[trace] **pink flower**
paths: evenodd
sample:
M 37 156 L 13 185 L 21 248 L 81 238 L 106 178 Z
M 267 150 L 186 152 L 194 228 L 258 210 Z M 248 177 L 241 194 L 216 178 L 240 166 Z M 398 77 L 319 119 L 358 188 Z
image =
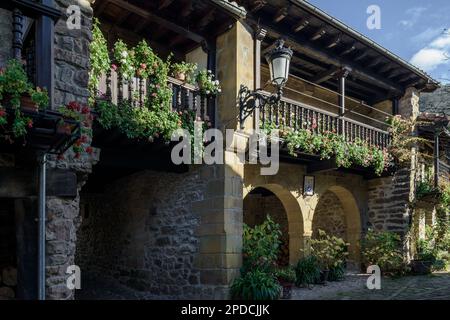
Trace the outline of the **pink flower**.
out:
M 33 122 L 30 118 L 30 120 L 28 120 L 27 126 L 29 127 L 27 128 L 32 128 L 33 126 Z
M 111 67 L 114 71 L 117 71 L 117 67 L 118 68 L 116 64 L 112 64 Z
M 145 63 L 141 63 L 140 66 L 142 69 L 146 69 L 147 65 Z
M 86 148 L 86 152 L 89 154 L 92 154 L 93 152 L 93 148 L 90 146 Z
M 158 94 L 154 92 L 153 94 L 152 92 L 152 97 L 156 97 L 157 95 Z

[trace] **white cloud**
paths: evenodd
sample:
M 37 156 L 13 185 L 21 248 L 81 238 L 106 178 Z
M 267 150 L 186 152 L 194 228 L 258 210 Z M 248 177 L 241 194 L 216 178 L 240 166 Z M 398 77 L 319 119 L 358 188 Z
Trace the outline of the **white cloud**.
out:
M 439 35 L 443 33 L 444 27 L 432 28 L 430 27 L 428 28 L 422 32 L 416 35 L 411 38 L 411 41 L 419 45 L 422 45 L 429 42 L 430 41 L 435 38 Z
M 412 28 L 418 21 L 422 15 L 427 9 L 428 8 L 422 7 L 412 7 L 405 11 L 405 13 L 407 17 L 407 19 L 401 20 L 400 19 L 399 24 L 405 28 L 405 29 Z
M 446 62 L 445 60 L 446 56 L 446 52 L 442 50 L 431 48 L 424 48 L 417 52 L 412 58 L 410 62 L 420 68 L 428 72 L 434 70 L 437 66 Z
M 432 40 L 430 43 L 414 54 L 410 61 L 411 63 L 428 72 L 435 70 L 439 66 L 445 64 L 450 64 L 450 35 L 443 33 L 442 32 L 440 36 Z

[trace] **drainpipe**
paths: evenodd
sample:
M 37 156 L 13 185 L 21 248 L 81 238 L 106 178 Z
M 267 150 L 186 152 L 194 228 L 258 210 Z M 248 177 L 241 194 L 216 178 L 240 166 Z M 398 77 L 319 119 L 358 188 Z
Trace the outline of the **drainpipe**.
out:
M 45 281 L 46 277 L 45 266 L 45 248 L 46 220 L 46 155 L 44 152 L 39 158 L 39 174 L 38 209 L 38 222 L 39 220 L 38 227 L 38 300 L 45 300 Z

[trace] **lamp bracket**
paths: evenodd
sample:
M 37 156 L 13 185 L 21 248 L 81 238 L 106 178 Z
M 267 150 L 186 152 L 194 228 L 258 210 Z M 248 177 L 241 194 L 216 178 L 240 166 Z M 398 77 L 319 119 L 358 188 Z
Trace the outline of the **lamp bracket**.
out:
M 241 129 L 244 129 L 244 123 L 247 118 L 253 113 L 256 108 L 264 108 L 264 107 L 278 104 L 281 98 L 282 94 L 282 89 L 280 86 L 277 91 L 277 92 L 270 95 L 264 94 L 262 89 L 251 90 L 245 85 L 240 85 L 239 97 L 240 119 L 240 125 Z

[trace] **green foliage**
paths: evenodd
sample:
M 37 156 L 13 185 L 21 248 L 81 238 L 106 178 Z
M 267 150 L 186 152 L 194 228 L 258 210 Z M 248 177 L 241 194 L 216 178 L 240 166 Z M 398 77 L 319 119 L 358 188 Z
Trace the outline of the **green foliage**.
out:
M 132 78 L 135 74 L 135 70 L 134 51 L 128 49 L 127 45 L 120 39 L 115 42 L 114 47 L 113 53 L 114 57 L 114 61 L 117 67 L 119 72 L 122 76 L 124 80 L 128 80 Z
M 188 63 L 183 61 L 179 63 L 175 63 L 171 65 L 171 73 L 173 77 L 179 78 L 180 75 L 183 74 L 185 75 L 187 84 L 188 83 L 192 83 L 194 80 L 193 76 L 198 66 L 196 63 Z
M 406 271 L 406 267 L 403 254 L 402 253 L 402 243 L 399 235 L 395 233 L 386 231 L 376 232 L 378 231 L 369 230 L 362 241 L 362 255 L 363 261 L 366 266 L 373 265 L 378 265 L 384 274 L 393 274 L 397 275 L 402 274 Z
M 94 17 L 93 23 L 92 36 L 92 40 L 90 43 L 90 61 L 89 84 L 88 86 L 91 93 L 91 100 L 96 96 L 100 78 L 102 74 L 106 73 L 110 68 L 111 61 L 110 61 L 108 49 L 106 40 L 103 34 L 100 29 L 98 19 Z
M 277 258 L 281 241 L 280 240 L 281 235 L 280 226 L 273 221 L 268 215 L 266 219 L 263 223 L 252 228 L 244 224 L 243 239 L 243 266 L 241 269 L 241 277 L 234 281 L 231 290 L 232 297 L 237 299 L 254 300 L 271 300 L 276 299 L 280 296 L 281 288 L 275 277 L 274 272 L 275 262 Z
M 258 269 L 267 272 L 272 272 L 277 258 L 281 243 L 281 235 L 280 226 L 271 219 L 268 215 L 266 219 L 261 225 L 257 225 L 252 228 L 245 224 L 244 223 L 243 236 L 243 271 L 244 273 L 250 270 Z
M 296 280 L 295 284 L 298 286 L 313 284 L 319 282 L 320 278 L 320 267 L 316 257 L 310 255 L 299 260 L 296 266 L 295 270 L 296 276 Z
M 255 269 L 247 272 L 239 278 L 234 281 L 231 287 L 231 295 L 233 299 L 252 300 L 275 300 L 279 298 L 282 289 L 278 282 L 273 274 L 265 272 L 259 269 Z
M 214 80 L 215 77 L 211 70 L 202 70 L 197 74 L 196 79 L 197 83 L 201 92 L 206 95 L 215 95 L 221 92 L 221 89 L 219 80 Z
M 376 174 L 379 175 L 389 167 L 390 163 L 390 157 L 386 150 L 382 150 L 375 146 L 370 146 L 363 141 L 358 139 L 353 142 L 349 142 L 345 141 L 344 137 L 333 132 L 328 131 L 323 133 L 315 133 L 311 130 L 307 129 L 294 130 L 288 129 L 281 132 L 282 136 L 290 154 L 296 157 L 296 151 L 301 151 L 313 154 L 319 154 L 322 159 L 329 159 L 335 157 L 337 166 L 347 168 L 354 164 L 366 167 L 373 167 Z
M 278 280 L 281 281 L 289 283 L 294 283 L 296 280 L 296 274 L 294 268 L 290 266 L 288 266 L 288 267 L 276 269 L 275 271 L 275 275 Z
M 344 279 L 345 275 L 345 264 L 343 263 L 330 267 L 328 276 L 327 281 L 339 281 Z
M 345 261 L 346 257 L 348 254 L 348 248 L 349 244 L 342 239 L 332 235 L 328 235 L 325 231 L 319 229 L 318 233 L 318 237 L 315 239 L 311 239 L 311 245 L 312 255 L 316 257 L 318 263 L 322 270 L 329 270 L 334 267 L 342 265 Z
M 9 102 L 13 108 L 20 108 L 20 98 L 30 90 L 31 86 L 29 82 L 25 71 L 22 65 L 19 61 L 15 59 L 10 59 L 7 63 L 6 67 L 0 75 L 0 86 L 1 90 L 0 95 L 0 99 L 4 99 L 7 95 L 10 100 Z
M 25 116 L 20 109 L 22 97 L 28 94 L 32 94 L 32 100 L 39 105 L 48 105 L 48 96 L 45 90 L 41 90 L 40 88 L 34 89 L 32 85 L 28 80 L 26 73 L 21 63 L 17 59 L 12 59 L 7 62 L 6 68 L 1 70 L 0 75 L 0 99 L 2 102 L 6 102 L 14 109 L 14 117 L 10 127 L 7 126 L 8 122 L 6 118 L 6 111 L 4 108 L 0 108 L 1 113 L 0 118 L 0 123 L 3 132 L 0 136 L 12 142 L 11 136 L 15 138 L 23 138 L 27 133 L 27 128 L 31 128 L 33 125 L 31 118 Z
M 137 139 L 152 140 L 159 137 L 169 141 L 172 133 L 174 131 L 182 126 L 181 120 L 178 114 L 167 109 L 161 108 L 156 108 L 147 104 L 142 108 L 133 108 L 127 100 L 118 106 L 106 101 L 98 101 L 95 108 L 99 115 L 96 120 L 106 129 L 110 129 L 116 127 L 130 139 Z
M 140 78 L 146 79 L 155 74 L 157 70 L 158 66 L 161 62 L 160 58 L 156 55 L 148 44 L 145 40 L 141 40 L 138 44 L 134 49 L 134 68 L 137 70 L 136 73 Z
M 49 106 L 49 98 L 47 90 L 45 88 L 41 89 L 40 87 L 36 87 L 36 89 L 32 88 L 29 89 L 29 94 L 33 102 L 37 104 L 40 109 L 43 109 Z

